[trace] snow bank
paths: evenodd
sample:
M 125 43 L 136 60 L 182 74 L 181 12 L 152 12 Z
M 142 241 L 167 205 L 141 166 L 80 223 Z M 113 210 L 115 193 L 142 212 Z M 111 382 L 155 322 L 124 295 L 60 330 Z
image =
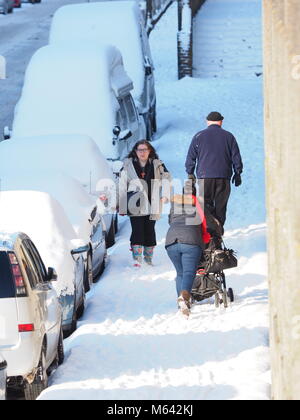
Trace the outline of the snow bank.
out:
M 109 2 L 88 3 L 64 6 L 59 9 L 54 15 L 50 32 L 49 44 L 59 43 L 63 41 L 88 41 L 87 44 L 96 41 L 115 45 L 122 53 L 126 70 L 134 82 L 134 94 L 135 98 L 139 98 L 143 92 L 145 75 L 142 45 L 140 39 L 140 28 L 142 25 L 142 17 L 137 2 L 133 1 L 117 1 Z
M 76 135 L 54 135 L 31 137 L 18 137 L 1 143 L 0 148 L 0 162 L 1 172 L 4 173 L 12 170 L 11 159 L 13 155 L 14 168 L 18 168 L 23 173 L 27 172 L 28 165 L 36 171 L 42 173 L 46 170 L 63 172 L 81 183 L 88 192 L 95 190 L 98 182 L 106 179 L 110 180 L 114 179 L 111 168 L 94 141 L 90 137 L 74 134 Z
M 29 236 L 36 246 L 43 260 L 46 267 L 54 267 L 58 275 L 58 281 L 52 283 L 59 296 L 61 294 L 65 295 L 74 293 L 73 278 L 74 263 L 70 253 L 72 246 L 71 240 L 78 238 L 60 204 L 50 196 L 43 192 L 29 191 L 6 191 L 0 193 L 0 230 L 8 232 L 23 232 Z
M 90 136 L 96 143 L 106 158 L 118 158 L 117 146 L 113 146 L 112 141 L 113 136 L 112 131 L 115 124 L 116 112 L 120 108 L 112 89 L 126 82 L 129 87 L 132 82 L 124 72 L 121 54 L 116 48 L 108 46 L 79 44 L 66 44 L 48 46 L 39 49 L 33 56 L 27 68 L 21 97 L 16 107 L 14 120 L 12 129 L 13 137 L 24 137 L 48 135 L 77 134 Z
M 64 174 L 44 170 L 43 172 L 35 171 L 30 168 L 20 177 L 13 169 L 9 171 L 2 172 L 1 179 L 2 191 L 28 190 L 46 192 L 60 203 L 79 238 L 81 238 L 88 244 L 90 240 L 91 227 L 88 220 L 92 211 L 97 203 L 88 194 L 79 183 L 79 182 Z

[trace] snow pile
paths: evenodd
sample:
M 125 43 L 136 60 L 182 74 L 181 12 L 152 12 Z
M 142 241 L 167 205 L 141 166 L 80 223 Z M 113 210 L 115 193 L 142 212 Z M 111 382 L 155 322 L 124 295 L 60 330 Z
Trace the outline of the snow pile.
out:
M 144 79 L 145 73 L 142 46 L 140 40 L 140 29 L 142 18 L 138 5 L 135 1 L 115 1 L 111 2 L 98 2 L 94 3 L 73 5 L 61 7 L 55 14 L 51 28 L 49 40 L 50 44 L 59 43 L 63 41 L 75 41 L 82 40 L 92 42 L 97 42 L 108 43 L 116 46 L 122 53 L 125 67 L 134 83 L 134 95 L 137 100 L 140 97 L 144 88 Z
M 131 81 L 123 70 L 122 56 L 116 48 L 97 44 L 89 45 L 77 43 L 75 44 L 63 44 L 43 47 L 36 52 L 27 67 L 22 95 L 16 107 L 12 132 L 14 137 L 23 137 L 66 134 L 88 135 L 94 140 L 106 158 L 118 158 L 118 152 L 112 144 L 112 130 L 115 124 L 115 119 L 119 106 L 112 88 L 126 82 L 127 86 L 131 86 Z M 78 51 L 81 51 L 80 61 L 78 57 Z M 113 80 L 115 75 L 118 80 Z
M 268 335 L 268 306 L 264 195 L 261 80 L 215 80 L 185 79 L 177 82 L 176 44 L 177 4 L 174 4 L 152 33 L 151 42 L 157 74 L 157 83 L 159 128 L 157 140 L 154 144 L 173 176 L 183 179 L 185 157 L 192 137 L 196 131 L 205 127 L 205 116 L 214 109 L 225 114 L 225 128 L 234 133 L 240 145 L 245 167 L 242 186 L 232 191 L 226 228 L 225 242 L 230 247 L 238 251 L 239 267 L 227 272 L 227 283 L 235 292 L 236 302 L 228 309 L 215 309 L 212 300 L 193 306 L 191 318 L 187 321 L 177 316 L 174 268 L 167 256 L 164 247 L 168 223 L 166 215 L 157 225 L 158 246 L 155 251 L 154 267 L 136 271 L 132 266 L 129 250 L 130 227 L 128 221 L 122 223 L 117 243 L 109 252 L 109 264 L 101 281 L 88 295 L 86 312 L 76 332 L 65 341 L 66 361 L 50 379 L 50 387 L 42 393 L 40 399 L 206 399 L 268 399 L 270 395 L 270 379 Z
M 74 293 L 73 278 L 74 263 L 71 256 L 72 242 L 77 236 L 60 204 L 50 196 L 44 192 L 30 191 L 5 191 L 0 193 L 0 231 L 7 232 L 22 232 L 28 235 L 36 246 L 41 256 L 46 267 L 53 267 L 57 272 L 59 281 L 52 283 L 59 296 L 61 294 L 65 295 Z
M 95 201 L 83 188 L 76 180 L 62 173 L 47 171 L 40 172 L 31 170 L 29 167 L 27 171 L 22 177 L 13 170 L 2 173 L 2 191 L 18 191 L 27 190 L 45 192 L 58 201 L 62 206 L 78 237 L 83 239 L 87 244 L 90 241 L 91 227 L 88 220 L 92 211 L 96 205 Z
M 108 163 L 93 140 L 87 136 L 74 134 L 76 135 L 56 135 L 14 138 L 9 141 L 1 143 L 1 149 L 0 160 L 1 172 L 11 171 L 11 158 L 13 155 L 14 167 L 19 169 L 24 173 L 27 169 L 29 161 L 30 167 L 38 171 L 43 172 L 44 170 L 61 171 L 78 181 L 88 192 L 95 190 L 98 182 L 102 180 L 109 180 L 114 179 L 112 171 Z

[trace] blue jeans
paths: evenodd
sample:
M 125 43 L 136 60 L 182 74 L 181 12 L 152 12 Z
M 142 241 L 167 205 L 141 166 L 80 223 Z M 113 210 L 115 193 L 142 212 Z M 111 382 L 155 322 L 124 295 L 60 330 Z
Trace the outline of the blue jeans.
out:
M 167 252 L 169 257 L 174 265 L 177 272 L 176 285 L 178 297 L 179 296 L 184 289 L 190 293 L 192 289 L 193 284 L 202 253 L 202 249 L 200 246 L 177 243 L 167 247 Z

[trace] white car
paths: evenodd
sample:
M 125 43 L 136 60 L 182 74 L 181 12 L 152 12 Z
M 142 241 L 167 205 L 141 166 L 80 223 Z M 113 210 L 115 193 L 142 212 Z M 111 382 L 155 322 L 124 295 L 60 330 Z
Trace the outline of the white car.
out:
M 29 170 L 43 174 L 45 171 L 62 172 L 78 181 L 89 195 L 90 194 L 95 202 L 100 195 L 104 193 L 112 196 L 116 196 L 116 183 L 118 178 L 113 172 L 108 162 L 102 154 L 96 144 L 90 137 L 82 135 L 51 135 L 45 136 L 12 138 L 8 141 L 0 143 L 0 162 L 2 181 L 2 188 L 7 190 L 8 182 L 4 174 L 13 172 L 16 167 L 24 174 Z M 107 207 L 102 207 L 102 217 L 104 221 L 106 236 L 106 244 L 108 248 L 114 244 L 118 224 L 117 215 L 115 208 Z M 11 165 L 11 156 L 14 156 L 14 166 Z M 17 178 L 17 174 L 13 177 Z
M 94 198 L 82 187 L 78 181 L 61 172 L 55 172 L 51 170 L 45 171 L 36 170 L 31 166 L 20 176 L 13 167 L 2 165 L 2 190 L 15 191 L 23 190 L 42 191 L 48 193 L 61 204 L 78 237 L 84 241 L 84 243 L 89 245 L 88 253 L 84 256 L 86 261 L 85 292 L 89 291 L 94 279 L 104 271 L 106 260 L 106 240 L 103 220 L 97 206 Z
M 7 362 L 8 385 L 15 387 L 24 387 L 26 399 L 35 399 L 47 386 L 48 377 L 47 372 L 52 366 L 56 366 L 62 363 L 64 359 L 62 324 L 62 310 L 56 293 L 51 282 L 57 280 L 57 275 L 54 268 L 46 269 L 37 249 L 28 236 L 22 233 L 6 233 L 0 232 L 0 271 L 1 275 L 0 296 L 0 350 Z
M 99 41 L 116 46 L 120 51 L 123 57 L 125 69 L 133 82 L 134 88 L 132 94 L 140 114 L 144 117 L 147 130 L 147 139 L 151 140 L 153 132 L 156 132 L 156 99 L 154 75 L 154 67 L 148 37 L 146 31 L 144 18 L 136 1 L 103 1 L 68 5 L 59 8 L 54 15 L 50 30 L 49 44 L 55 45 L 64 42 L 85 41 L 87 45 Z
M 6 361 L 0 353 L 0 401 L 2 400 L 6 400 L 7 378 L 7 363 Z
M 145 126 L 138 114 L 131 93 L 134 84 L 125 71 L 121 54 L 116 48 L 110 45 L 94 44 L 87 45 L 83 43 L 77 42 L 73 43 L 49 45 L 37 50 L 31 59 L 26 71 L 21 97 L 15 109 L 12 131 L 12 137 L 29 137 L 34 136 L 76 134 L 86 135 L 92 138 L 106 158 L 111 160 L 122 159 L 129 153 L 137 141 L 144 138 Z
M 59 279 L 53 284 L 63 308 L 63 328 L 65 336 L 70 335 L 76 328 L 78 319 L 83 314 L 85 306 L 85 292 L 84 288 L 85 270 L 85 263 L 83 255 L 88 251 L 88 245 L 78 238 L 72 226 L 61 205 L 47 193 L 34 191 L 1 191 L 0 196 L 0 230 L 13 232 L 17 231 L 26 233 L 34 242 L 45 264 L 50 267 L 55 267 Z

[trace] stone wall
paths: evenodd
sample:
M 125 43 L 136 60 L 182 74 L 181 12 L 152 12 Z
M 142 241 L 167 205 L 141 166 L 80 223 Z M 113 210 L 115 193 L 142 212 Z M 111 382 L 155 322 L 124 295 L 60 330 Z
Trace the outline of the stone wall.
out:
M 265 106 L 265 135 L 268 230 L 269 278 L 270 290 L 271 344 L 273 399 L 300 399 L 300 0 L 263 0 L 264 16 L 264 84 Z

